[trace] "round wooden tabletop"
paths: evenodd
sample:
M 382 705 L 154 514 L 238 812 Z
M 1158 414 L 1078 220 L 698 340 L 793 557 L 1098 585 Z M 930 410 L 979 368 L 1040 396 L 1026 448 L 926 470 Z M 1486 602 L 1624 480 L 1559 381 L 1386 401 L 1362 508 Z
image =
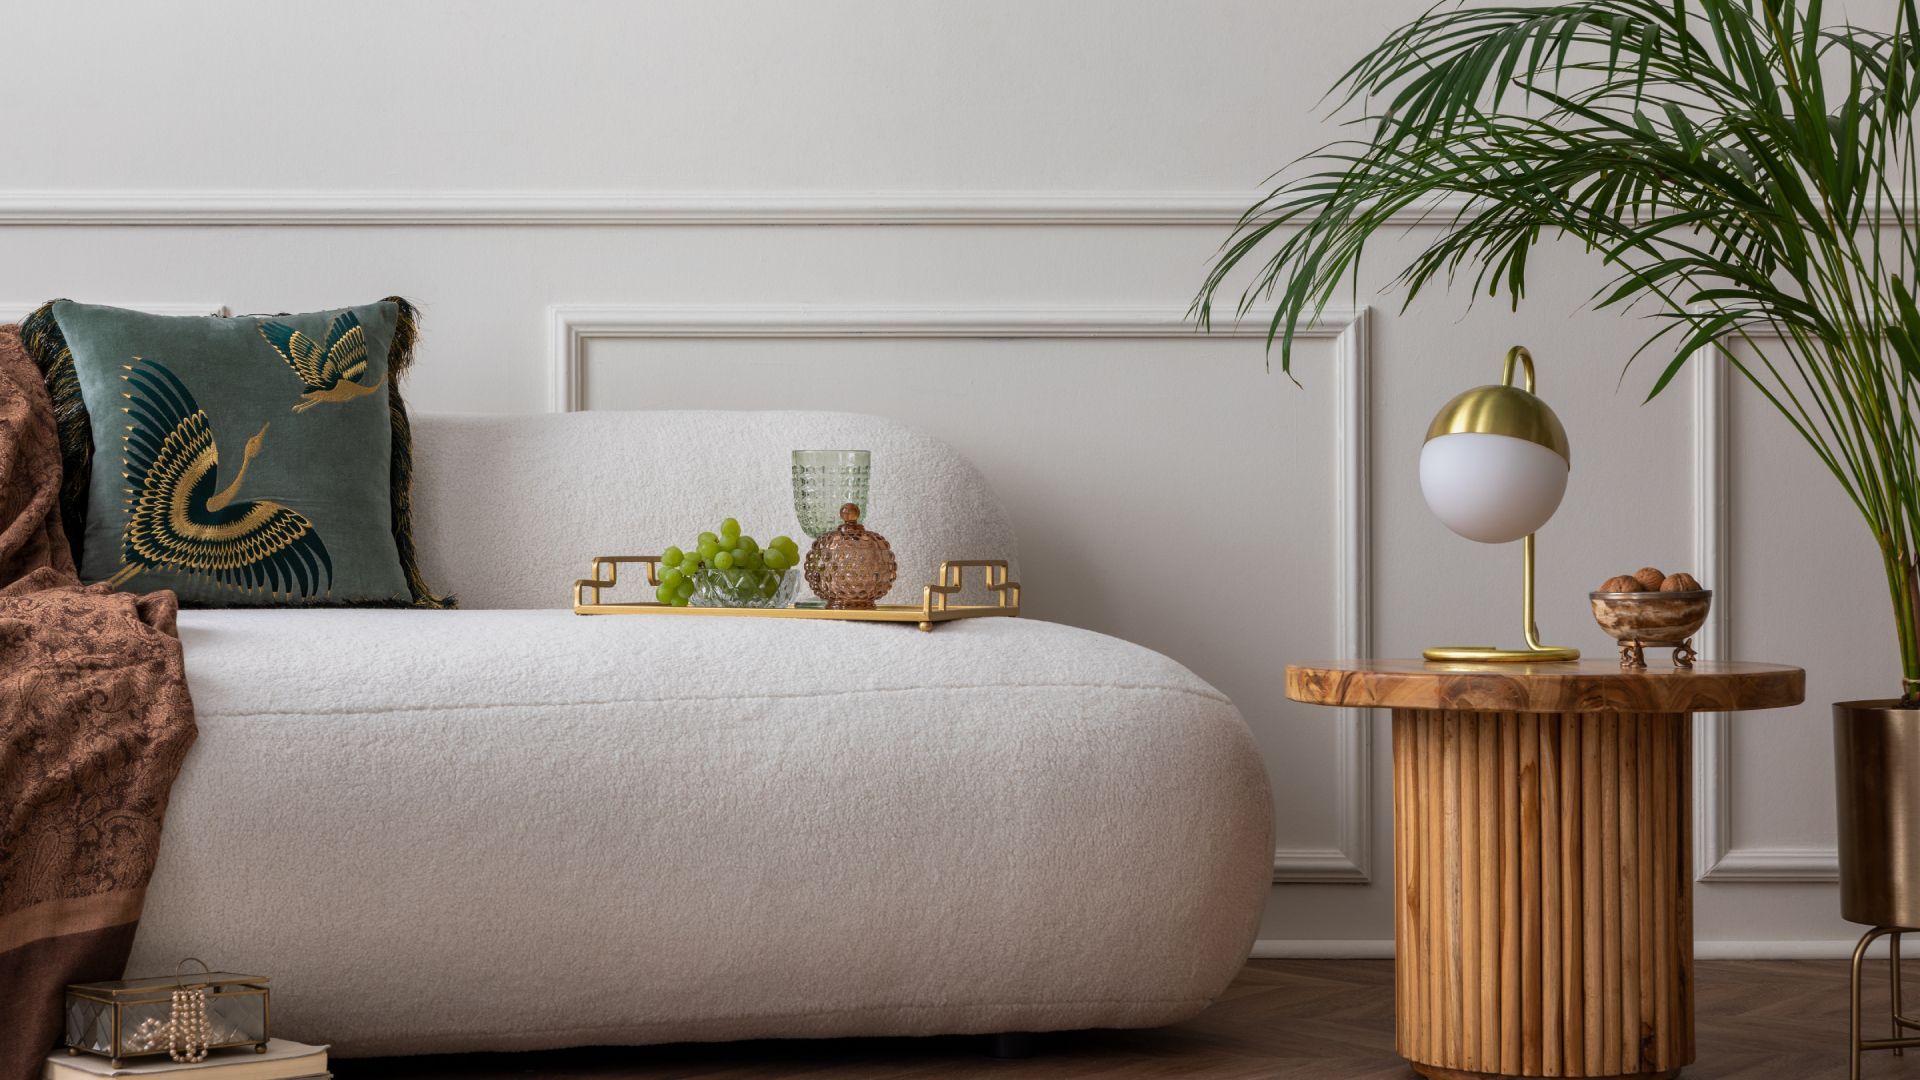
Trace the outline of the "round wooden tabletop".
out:
M 1287 666 L 1286 691 L 1293 700 L 1323 705 L 1473 711 L 1501 711 L 1546 713 L 1731 711 L 1781 707 L 1800 703 L 1804 696 L 1804 671 L 1796 666 L 1743 662 L 1699 662 L 1690 670 L 1652 664 L 1646 669 L 1626 670 L 1610 658 L 1556 663 L 1461 663 L 1400 659 L 1314 662 Z

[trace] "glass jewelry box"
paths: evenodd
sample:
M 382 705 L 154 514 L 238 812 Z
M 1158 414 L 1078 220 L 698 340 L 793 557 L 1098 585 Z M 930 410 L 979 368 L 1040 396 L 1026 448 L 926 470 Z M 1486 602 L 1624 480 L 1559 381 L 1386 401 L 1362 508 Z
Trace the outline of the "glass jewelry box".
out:
M 91 1053 L 111 1058 L 113 1067 L 120 1067 L 122 1059 L 194 1051 L 249 1045 L 264 1053 L 270 1036 L 270 997 L 266 977 L 225 972 L 205 972 L 180 975 L 69 985 L 66 992 L 66 1047 L 69 1054 Z M 195 1008 L 194 1017 L 204 1016 L 204 1028 L 189 1032 L 176 1030 L 176 992 L 204 997 L 204 1009 Z

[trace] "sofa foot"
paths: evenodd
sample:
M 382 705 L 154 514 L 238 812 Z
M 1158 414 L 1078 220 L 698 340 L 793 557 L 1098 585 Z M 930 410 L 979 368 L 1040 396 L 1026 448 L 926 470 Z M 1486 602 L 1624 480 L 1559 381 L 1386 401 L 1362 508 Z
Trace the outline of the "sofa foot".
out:
M 1005 1032 L 991 1035 L 989 1052 L 992 1057 L 1003 1059 L 1015 1059 L 1033 1056 L 1037 1052 L 1038 1039 L 1035 1034 L 1027 1032 Z

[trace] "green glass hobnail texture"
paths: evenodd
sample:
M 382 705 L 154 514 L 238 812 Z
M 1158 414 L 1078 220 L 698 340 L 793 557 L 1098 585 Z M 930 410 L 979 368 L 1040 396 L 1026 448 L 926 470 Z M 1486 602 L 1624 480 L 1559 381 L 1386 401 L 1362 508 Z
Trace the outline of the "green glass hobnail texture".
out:
M 862 520 L 867 517 L 871 473 L 870 452 L 863 450 L 800 450 L 792 453 L 792 473 L 795 510 L 803 531 L 811 538 L 817 538 L 841 525 L 840 507 L 849 502 L 859 507 Z

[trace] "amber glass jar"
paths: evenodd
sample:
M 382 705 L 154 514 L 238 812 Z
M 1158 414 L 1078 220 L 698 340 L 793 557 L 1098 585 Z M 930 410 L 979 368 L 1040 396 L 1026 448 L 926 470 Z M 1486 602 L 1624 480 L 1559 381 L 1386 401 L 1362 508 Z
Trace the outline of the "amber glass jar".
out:
M 803 562 L 806 582 L 829 609 L 842 610 L 873 609 L 877 601 L 889 591 L 897 575 L 897 562 L 884 536 L 867 529 L 859 523 L 860 509 L 850 501 L 840 508 L 841 525 L 816 539 Z

